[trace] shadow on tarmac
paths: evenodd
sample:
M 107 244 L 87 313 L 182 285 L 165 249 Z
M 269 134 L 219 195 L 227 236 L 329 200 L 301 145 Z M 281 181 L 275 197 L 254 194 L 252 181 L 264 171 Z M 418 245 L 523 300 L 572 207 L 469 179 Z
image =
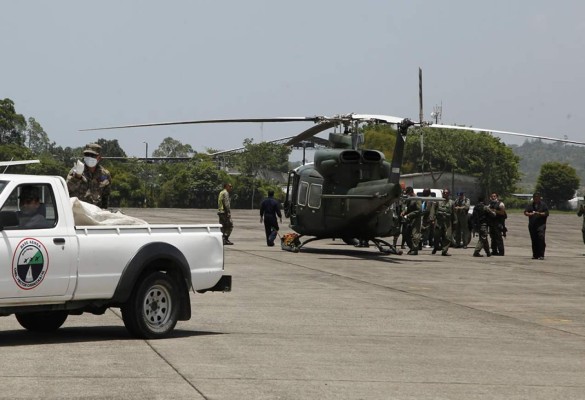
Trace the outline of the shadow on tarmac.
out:
M 54 332 L 46 333 L 32 332 L 24 329 L 4 331 L 0 331 L 0 348 L 5 347 L 28 346 L 35 345 L 58 344 L 108 341 L 117 340 L 141 340 L 133 338 L 123 326 L 100 326 L 98 327 L 70 327 L 61 328 Z M 166 339 L 194 337 L 199 336 L 220 335 L 225 333 L 217 332 L 189 331 L 187 330 L 175 329 Z
M 334 260 L 339 259 L 347 259 L 347 257 L 357 258 L 365 260 L 374 260 L 383 262 L 396 264 L 405 261 L 405 259 L 398 259 L 403 256 L 391 254 L 385 254 L 378 251 L 374 248 L 369 250 L 364 248 L 360 249 L 359 248 L 351 249 L 346 248 L 341 250 L 337 245 L 333 245 L 333 247 L 328 249 L 322 248 L 303 247 L 300 251 L 300 253 L 330 256 L 331 257 L 320 257 L 320 259 Z
M 345 260 L 349 257 L 365 260 L 379 261 L 386 263 L 397 264 L 423 261 L 416 256 L 410 256 L 406 254 L 409 249 L 403 250 L 403 255 L 389 254 L 380 253 L 373 244 L 368 248 L 358 248 L 339 242 L 333 242 L 326 245 L 330 248 L 316 247 L 303 247 L 300 251 L 300 253 L 323 255 L 328 255 L 331 257 L 318 257 L 324 260 Z M 440 257 L 435 260 L 424 259 L 424 263 L 440 262 Z M 426 255 L 426 254 L 419 250 L 419 254 Z

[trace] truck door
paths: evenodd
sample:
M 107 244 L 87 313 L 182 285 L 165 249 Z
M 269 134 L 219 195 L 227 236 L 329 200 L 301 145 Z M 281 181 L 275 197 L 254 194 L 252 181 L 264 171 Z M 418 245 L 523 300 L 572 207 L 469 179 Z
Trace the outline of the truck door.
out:
M 2 266 L 0 270 L 0 298 L 14 298 L 26 303 L 27 298 L 32 300 L 42 297 L 64 296 L 72 292 L 71 278 L 74 274 L 77 257 L 77 243 L 73 229 L 68 229 L 64 216 L 64 204 L 57 204 L 55 194 L 51 185 L 46 183 L 37 184 L 21 184 L 14 189 L 0 208 L 0 242 L 0 258 Z

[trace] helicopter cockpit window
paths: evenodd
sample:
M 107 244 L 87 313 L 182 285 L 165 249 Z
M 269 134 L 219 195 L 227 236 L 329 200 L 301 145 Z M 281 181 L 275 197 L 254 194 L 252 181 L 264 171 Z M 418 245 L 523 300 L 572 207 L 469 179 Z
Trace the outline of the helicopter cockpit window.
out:
M 301 182 L 299 187 L 298 200 L 298 205 L 305 206 L 307 203 L 307 199 L 309 184 L 306 182 Z
M 311 208 L 320 208 L 321 203 L 322 189 L 322 185 L 320 184 L 311 184 L 309 193 L 308 206 Z

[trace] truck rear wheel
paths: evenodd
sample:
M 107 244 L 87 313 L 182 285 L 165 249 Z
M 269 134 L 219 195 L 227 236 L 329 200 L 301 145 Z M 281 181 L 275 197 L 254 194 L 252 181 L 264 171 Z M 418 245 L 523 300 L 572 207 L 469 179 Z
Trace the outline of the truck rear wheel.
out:
M 15 315 L 17 320 L 23 328 L 31 331 L 40 332 L 51 332 L 56 330 L 62 326 L 68 316 L 68 311 L 47 311 L 45 312 L 15 313 Z
M 123 320 L 126 327 L 131 334 L 136 337 L 146 339 L 156 339 L 165 337 L 173 330 L 178 320 L 179 306 L 179 286 L 173 278 L 168 274 L 160 272 L 154 272 L 137 283 L 129 299 L 121 308 Z

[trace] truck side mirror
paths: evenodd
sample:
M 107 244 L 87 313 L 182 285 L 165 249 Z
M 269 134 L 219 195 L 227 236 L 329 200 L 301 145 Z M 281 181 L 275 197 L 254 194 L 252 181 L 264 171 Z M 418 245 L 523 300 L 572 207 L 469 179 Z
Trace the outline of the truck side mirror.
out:
M 2 230 L 6 227 L 18 226 L 19 225 L 19 221 L 17 215 L 17 213 L 13 211 L 0 211 L 0 231 Z

